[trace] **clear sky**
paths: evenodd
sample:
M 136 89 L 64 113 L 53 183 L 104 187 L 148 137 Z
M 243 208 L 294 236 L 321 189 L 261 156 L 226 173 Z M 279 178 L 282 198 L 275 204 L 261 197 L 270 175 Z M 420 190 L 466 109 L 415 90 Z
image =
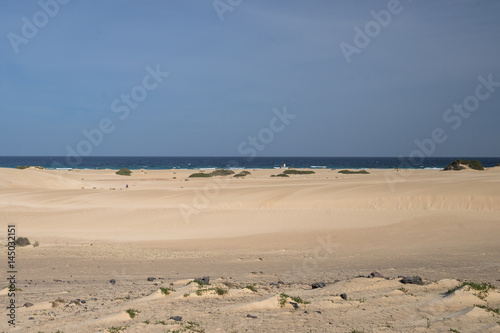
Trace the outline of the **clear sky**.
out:
M 0 141 L 0 155 L 67 155 L 70 150 L 82 155 L 205 156 L 239 156 L 242 150 L 258 147 L 258 156 L 407 156 L 417 148 L 429 156 L 500 156 L 500 1 L 430 0 L 351 1 L 317 0 L 172 0 L 166 1 L 26 0 L 2 2 L 0 14 Z

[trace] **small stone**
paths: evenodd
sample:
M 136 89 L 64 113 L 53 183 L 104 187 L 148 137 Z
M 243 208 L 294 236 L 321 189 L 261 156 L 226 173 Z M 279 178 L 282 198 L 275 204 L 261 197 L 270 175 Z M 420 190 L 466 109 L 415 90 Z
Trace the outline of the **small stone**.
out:
M 110 281 L 109 279 L 109 282 L 112 286 L 113 285 L 117 282 L 116 281 L 115 279 L 111 279 Z
M 147 281 L 151 281 L 150 282 L 155 280 L 157 278 L 151 277 L 149 277 L 148 276 Z
M 417 276 L 406 276 L 408 277 L 403 277 L 400 281 L 401 283 L 406 284 L 410 284 L 423 285 L 423 281 L 422 281 L 421 277 Z
M 195 279 L 194 281 L 199 283 L 206 284 L 208 285 L 210 280 L 210 277 L 208 276 L 203 276 L 205 277 Z
M 35 320 L 35 318 L 33 317 L 29 317 L 29 320 Z
M 25 307 L 30 307 L 34 305 L 35 304 L 31 303 L 28 302 L 23 305 Z
M 380 273 L 376 271 L 373 272 L 367 277 L 372 278 L 384 278 L 384 276 Z
M 182 321 L 182 317 L 180 316 L 171 316 L 173 317 L 168 318 L 177 322 Z
M 85 300 L 81 300 L 81 303 L 84 304 L 87 302 Z
M 258 317 L 256 316 L 252 316 L 254 315 L 247 314 L 246 318 L 256 319 Z
M 346 293 L 342 293 L 340 296 L 343 300 L 347 300 L 347 294 Z
M 320 311 L 316 311 L 316 313 L 321 314 L 323 313 Z
M 289 302 L 293 307 L 295 310 L 299 309 L 299 307 L 298 303 L 294 302 Z
M 323 282 L 318 282 L 320 283 L 316 283 L 312 284 L 312 289 L 322 288 L 326 286 L 325 285 Z

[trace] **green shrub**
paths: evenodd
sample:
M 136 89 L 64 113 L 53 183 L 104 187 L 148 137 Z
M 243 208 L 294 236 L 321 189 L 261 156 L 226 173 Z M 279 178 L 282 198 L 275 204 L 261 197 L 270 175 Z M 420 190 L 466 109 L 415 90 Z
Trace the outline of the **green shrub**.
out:
M 15 245 L 21 247 L 27 246 L 31 244 L 28 238 L 22 237 L 17 237 L 15 241 Z
M 189 176 L 189 178 L 204 178 L 211 177 L 211 174 L 207 174 L 202 172 L 198 173 L 194 173 Z
M 249 171 L 242 171 L 239 173 L 234 175 L 233 177 L 238 177 L 236 178 L 243 177 L 244 177 L 251 174 Z
M 17 166 L 16 169 L 26 169 L 30 167 L 29 165 L 27 166 Z
M 122 168 L 116 172 L 117 175 L 130 176 L 132 172 L 132 171 L 128 170 L 130 169 L 124 168 Z
M 226 176 L 230 175 L 235 174 L 235 172 L 231 170 L 223 169 L 218 169 L 211 172 L 212 177 L 213 176 Z
M 253 285 L 248 285 L 244 288 L 246 288 L 256 293 L 257 293 L 257 290 L 255 284 L 251 284 Z
M 299 304 L 310 304 L 310 302 L 303 301 L 301 298 L 302 297 L 290 297 L 292 300 Z
M 451 170 L 459 171 L 457 170 L 462 170 L 467 168 L 467 166 L 474 170 L 484 170 L 484 168 L 480 161 L 476 160 L 471 160 L 473 161 L 459 159 L 452 162 L 447 166 L 443 169 L 446 171 Z
M 281 174 L 275 175 L 271 175 L 271 177 L 289 177 L 289 175 L 282 173 Z
M 344 174 L 368 174 L 370 173 L 365 170 L 354 171 L 350 170 L 341 170 L 337 173 Z
M 311 174 L 315 174 L 315 172 L 311 170 L 302 170 L 288 169 L 283 172 L 283 174 L 290 175 L 300 175 Z
M 127 308 L 126 313 L 128 313 L 130 317 L 131 318 L 133 319 L 139 312 L 140 314 L 140 311 L 135 309 L 128 309 Z
M 286 295 L 288 294 L 282 293 L 280 294 L 279 303 L 281 307 L 284 307 L 287 301 L 287 300 L 290 296 Z
M 223 295 L 228 293 L 228 290 L 224 289 L 220 287 L 216 287 L 218 288 L 215 288 L 215 292 L 219 295 Z
M 485 305 L 481 305 L 475 304 L 474 306 L 478 307 L 479 308 L 485 309 L 486 311 L 496 313 L 498 315 L 500 315 L 500 309 L 498 308 L 493 308 Z
M 171 294 L 169 293 L 171 292 L 175 292 L 176 290 L 172 288 L 165 288 L 161 287 L 160 289 L 162 293 L 162 294 L 167 295 Z

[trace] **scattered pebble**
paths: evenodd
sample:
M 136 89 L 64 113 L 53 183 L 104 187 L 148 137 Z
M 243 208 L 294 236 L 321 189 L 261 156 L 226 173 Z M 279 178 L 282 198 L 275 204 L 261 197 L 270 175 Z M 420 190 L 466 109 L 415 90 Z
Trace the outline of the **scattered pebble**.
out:
M 323 288 L 325 287 L 325 284 L 322 282 L 318 282 L 320 283 L 316 283 L 312 284 L 312 289 Z

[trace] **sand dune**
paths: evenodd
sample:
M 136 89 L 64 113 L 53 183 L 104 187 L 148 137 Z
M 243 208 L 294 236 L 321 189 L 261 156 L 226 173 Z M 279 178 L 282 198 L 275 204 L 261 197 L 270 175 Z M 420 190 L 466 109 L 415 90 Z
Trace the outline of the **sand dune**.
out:
M 0 323 L 0 330 L 16 332 L 58 331 L 99 332 L 121 327 L 127 332 L 164 332 L 170 330 L 217 332 L 308 332 L 349 332 L 356 330 L 367 332 L 440 332 L 454 329 L 463 332 L 499 332 L 499 315 L 489 310 L 500 308 L 500 292 L 492 289 L 484 298 L 464 287 L 447 295 L 447 291 L 465 280 L 490 283 L 500 288 L 498 259 L 500 255 L 500 167 L 482 171 L 443 172 L 436 170 L 370 170 L 370 175 L 341 175 L 335 170 L 318 170 L 312 175 L 299 175 L 286 178 L 270 178 L 278 170 L 250 170 L 252 174 L 244 179 L 221 177 L 206 179 L 188 178 L 192 170 L 137 170 L 129 177 L 115 175 L 114 170 L 78 170 L 0 169 L 0 220 L 4 231 L 8 224 L 16 224 L 17 234 L 39 242 L 41 246 L 17 248 L 19 267 L 18 304 L 31 303 L 35 305 L 18 309 L 18 327 L 8 329 L 5 320 Z M 424 279 L 425 285 L 402 285 L 397 276 L 417 274 Z M 200 288 L 189 281 L 205 275 L 211 275 L 211 285 Z M 388 279 L 356 277 L 379 270 Z M 325 282 L 325 288 L 310 289 L 314 282 Z M 127 309 L 139 310 L 135 318 L 130 318 Z M 2 289 L 0 298 L 7 302 L 7 291 Z M 292 297 L 301 299 L 309 304 L 293 302 Z M 55 307 L 51 305 L 58 299 L 63 301 Z M 166 296 L 160 288 L 170 288 Z M 181 321 L 168 319 L 180 315 Z M 283 293 L 289 296 L 283 304 Z M 339 296 L 347 293 L 347 301 Z

